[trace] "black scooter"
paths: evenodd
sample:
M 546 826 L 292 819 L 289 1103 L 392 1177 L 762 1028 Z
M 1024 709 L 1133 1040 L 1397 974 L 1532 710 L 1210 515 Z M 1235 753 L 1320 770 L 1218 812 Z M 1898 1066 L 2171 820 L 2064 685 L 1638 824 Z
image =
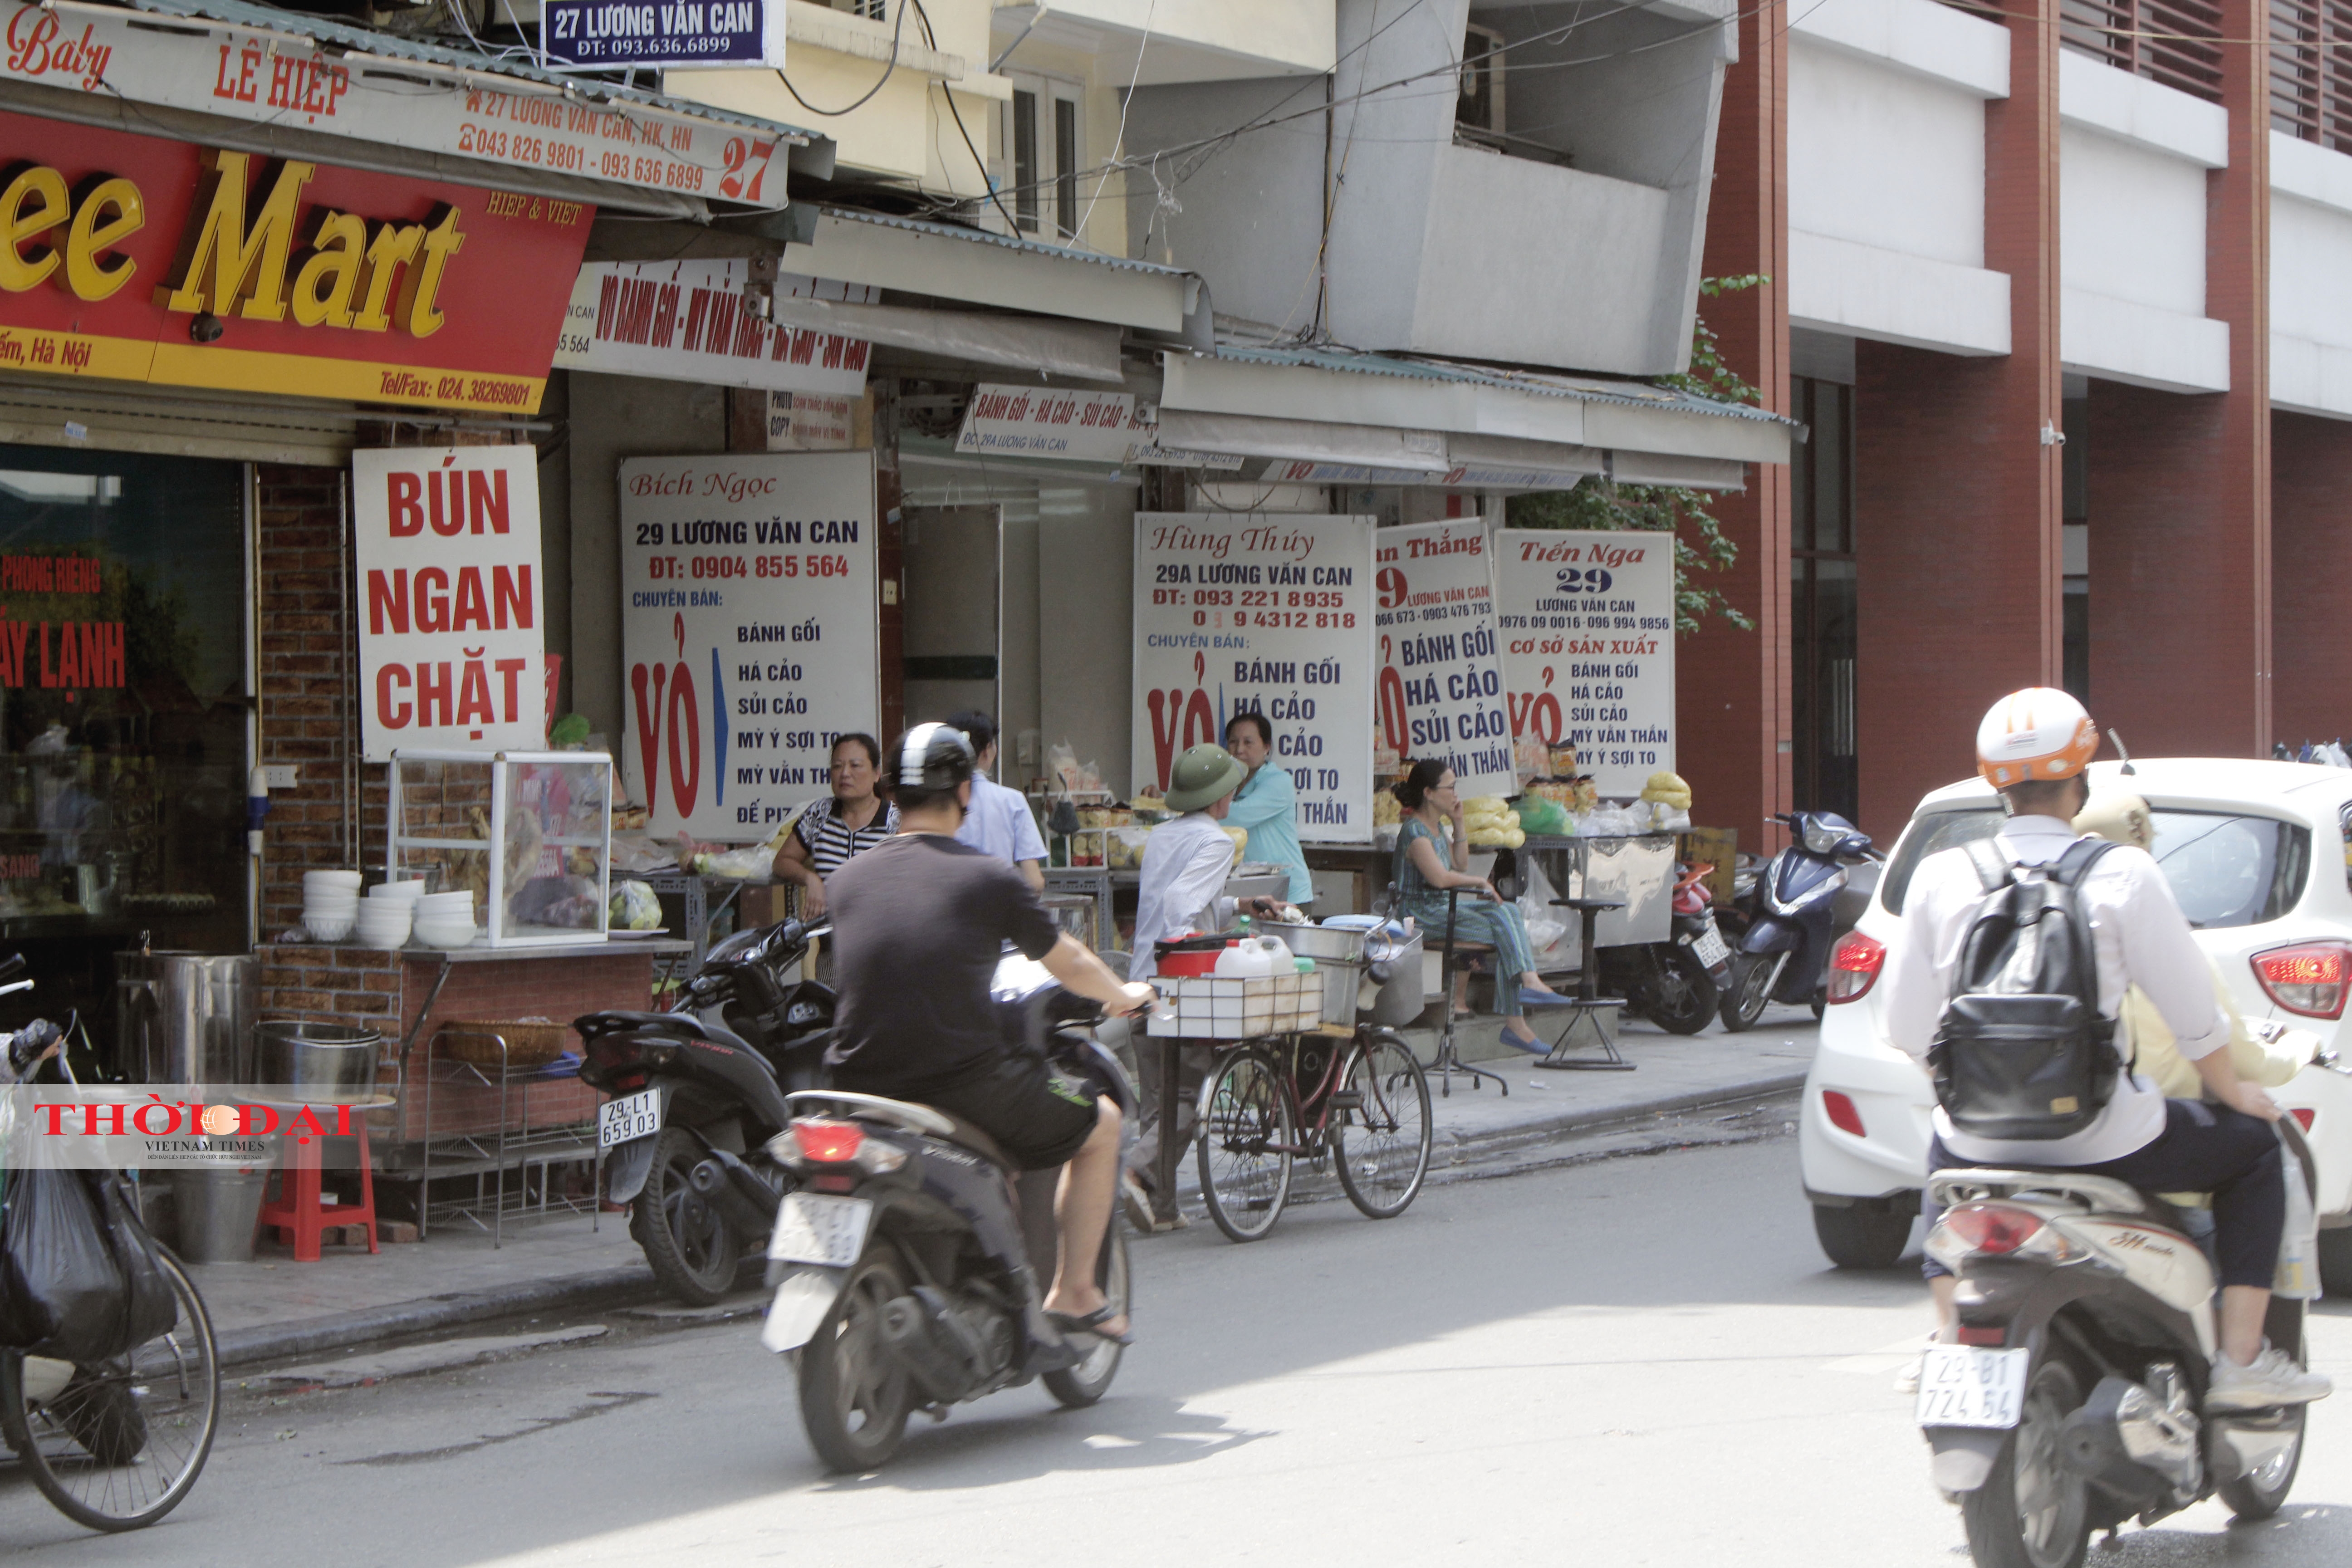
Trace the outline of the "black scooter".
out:
M 1727 1032 L 1742 1032 L 1756 1026 L 1768 1002 L 1812 1006 L 1817 1019 L 1824 1007 L 1827 966 L 1836 934 L 1837 903 L 1850 879 L 1849 866 L 1883 859 L 1868 837 L 1843 817 L 1830 813 L 1776 814 L 1771 820 L 1786 824 L 1795 839 L 1759 873 L 1755 891 L 1759 907 L 1740 939 L 1728 979 L 1723 985 L 1719 1015 Z
M 1021 1173 L 984 1132 L 923 1104 L 846 1092 L 803 1091 L 791 1096 L 795 1120 L 771 1145 L 775 1159 L 801 1179 L 775 1215 L 769 1279 L 776 1292 L 761 1337 L 767 1350 L 794 1358 L 805 1433 L 828 1468 L 854 1474 L 873 1470 L 896 1454 L 910 1413 L 920 1407 L 943 1420 L 949 1406 L 1039 1378 L 1063 1406 L 1090 1405 L 1109 1388 L 1123 1347 L 1091 1334 L 1062 1332 L 1041 1305 L 1055 1268 L 1054 1171 Z M 1132 1127 L 1136 1102 L 1126 1075 L 1089 1030 L 1100 1012 L 1017 955 L 1000 967 L 995 992 L 1001 1028 L 1016 1049 L 1041 1050 L 1066 1073 L 1113 1099 Z M 1113 1216 L 1096 1279 L 1116 1311 L 1130 1302 L 1126 1241 Z
M 1948 1208 L 1927 1239 L 1927 1251 L 1957 1275 L 1958 1343 L 1932 1345 L 1923 1357 L 1916 1417 L 1931 1447 L 1934 1483 L 1961 1508 L 1973 1561 L 1989 1568 L 2077 1568 L 2090 1532 L 2137 1516 L 2144 1526 L 2216 1493 L 2241 1521 L 2267 1520 L 2282 1506 L 2297 1473 L 2305 1433 L 2305 1405 L 2212 1411 L 2205 1408 L 2217 1331 L 2215 1270 L 2179 1214 L 2160 1199 L 2108 1178 L 2066 1171 L 1954 1169 L 1930 1173 L 1930 1190 Z M 2305 1302 L 2273 1296 L 2264 1329 L 2271 1345 L 2305 1363 Z M 2310 1154 L 2291 1118 L 2277 1124 L 2309 1181 Z
M 834 1026 L 835 994 L 818 982 L 783 978 L 825 928 L 788 921 L 738 933 L 710 949 L 671 1012 L 598 1012 L 574 1020 L 584 1041 L 579 1079 L 613 1098 L 599 1111 L 599 1142 L 606 1153 L 606 1199 L 632 1205 L 631 1230 L 665 1291 L 690 1305 L 713 1305 L 733 1288 L 744 1250 L 765 1241 L 776 1206 L 793 1179 L 764 1152 L 764 1146 L 792 1119 L 785 1094 L 822 1082 L 822 1058 Z M 756 1219 L 741 1218 L 745 1204 L 765 1208 Z

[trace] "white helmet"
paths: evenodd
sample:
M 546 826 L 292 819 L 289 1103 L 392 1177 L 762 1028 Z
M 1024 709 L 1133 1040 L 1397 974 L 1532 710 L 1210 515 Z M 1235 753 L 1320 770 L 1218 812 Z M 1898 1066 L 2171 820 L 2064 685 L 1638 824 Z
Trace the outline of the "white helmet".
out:
M 2031 688 L 2008 695 L 1993 705 L 1979 727 L 1977 751 L 1980 773 L 1998 788 L 2026 782 L 2061 780 L 2077 775 L 2086 767 L 2098 747 L 2098 731 L 2083 706 L 2067 691 L 2047 688 Z

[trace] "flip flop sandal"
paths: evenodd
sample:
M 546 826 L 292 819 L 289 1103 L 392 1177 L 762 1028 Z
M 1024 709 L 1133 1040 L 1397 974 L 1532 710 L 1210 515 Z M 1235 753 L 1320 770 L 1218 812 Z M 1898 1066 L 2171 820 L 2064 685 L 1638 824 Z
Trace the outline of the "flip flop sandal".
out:
M 1046 1316 L 1064 1334 L 1085 1333 L 1126 1346 L 1133 1345 L 1132 1331 L 1112 1334 L 1099 1326 L 1111 1318 L 1121 1314 L 1107 1303 L 1089 1313 L 1078 1316 L 1047 1310 Z

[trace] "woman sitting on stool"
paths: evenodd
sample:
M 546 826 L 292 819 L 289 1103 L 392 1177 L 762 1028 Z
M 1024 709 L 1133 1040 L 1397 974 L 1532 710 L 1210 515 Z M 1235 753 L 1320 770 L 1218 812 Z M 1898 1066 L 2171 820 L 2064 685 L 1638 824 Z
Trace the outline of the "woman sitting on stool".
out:
M 1483 902 L 1457 900 L 1453 934 L 1455 940 L 1486 943 L 1496 949 L 1498 968 L 1495 988 L 1495 1010 L 1504 1017 L 1503 1041 L 1538 1056 L 1551 1048 L 1527 1026 L 1523 1011 L 1529 1005 L 1567 1005 L 1570 1000 L 1546 986 L 1538 972 L 1525 921 L 1517 905 L 1502 900 L 1491 881 L 1468 873 L 1469 847 L 1454 772 L 1439 761 L 1423 760 L 1392 790 L 1406 813 L 1398 841 L 1394 874 L 1403 913 L 1411 915 L 1433 946 L 1443 939 L 1447 928 L 1447 889 L 1475 892 Z

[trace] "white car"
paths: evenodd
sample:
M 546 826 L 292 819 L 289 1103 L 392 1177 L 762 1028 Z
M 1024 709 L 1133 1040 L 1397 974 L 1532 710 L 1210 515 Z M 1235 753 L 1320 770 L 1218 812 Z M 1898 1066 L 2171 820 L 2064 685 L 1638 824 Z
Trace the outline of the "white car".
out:
M 2148 801 L 2158 835 L 2153 852 L 2246 1019 L 2274 1019 L 2325 1040 L 2319 1058 L 2272 1095 L 2303 1127 L 2315 1153 L 2322 1280 L 2329 1293 L 2352 1294 L 2352 1072 L 2336 1059 L 2352 984 L 2352 772 L 2299 763 L 2231 759 L 2138 760 L 2134 776 L 2120 780 L 2116 763 L 2092 765 L 2093 784 L 2130 788 Z M 1828 1006 L 1799 1117 L 1801 1175 L 1823 1251 L 1841 1268 L 1888 1268 L 1902 1258 L 1918 1205 L 1933 1106 L 1932 1085 L 1921 1067 L 1885 1038 L 1879 986 L 1888 945 L 1903 940 L 1902 904 L 1913 873 L 1927 856 L 1996 832 L 2003 817 L 1993 789 L 1972 779 L 1925 796 L 1892 853 L 1867 910 L 1833 953 Z

